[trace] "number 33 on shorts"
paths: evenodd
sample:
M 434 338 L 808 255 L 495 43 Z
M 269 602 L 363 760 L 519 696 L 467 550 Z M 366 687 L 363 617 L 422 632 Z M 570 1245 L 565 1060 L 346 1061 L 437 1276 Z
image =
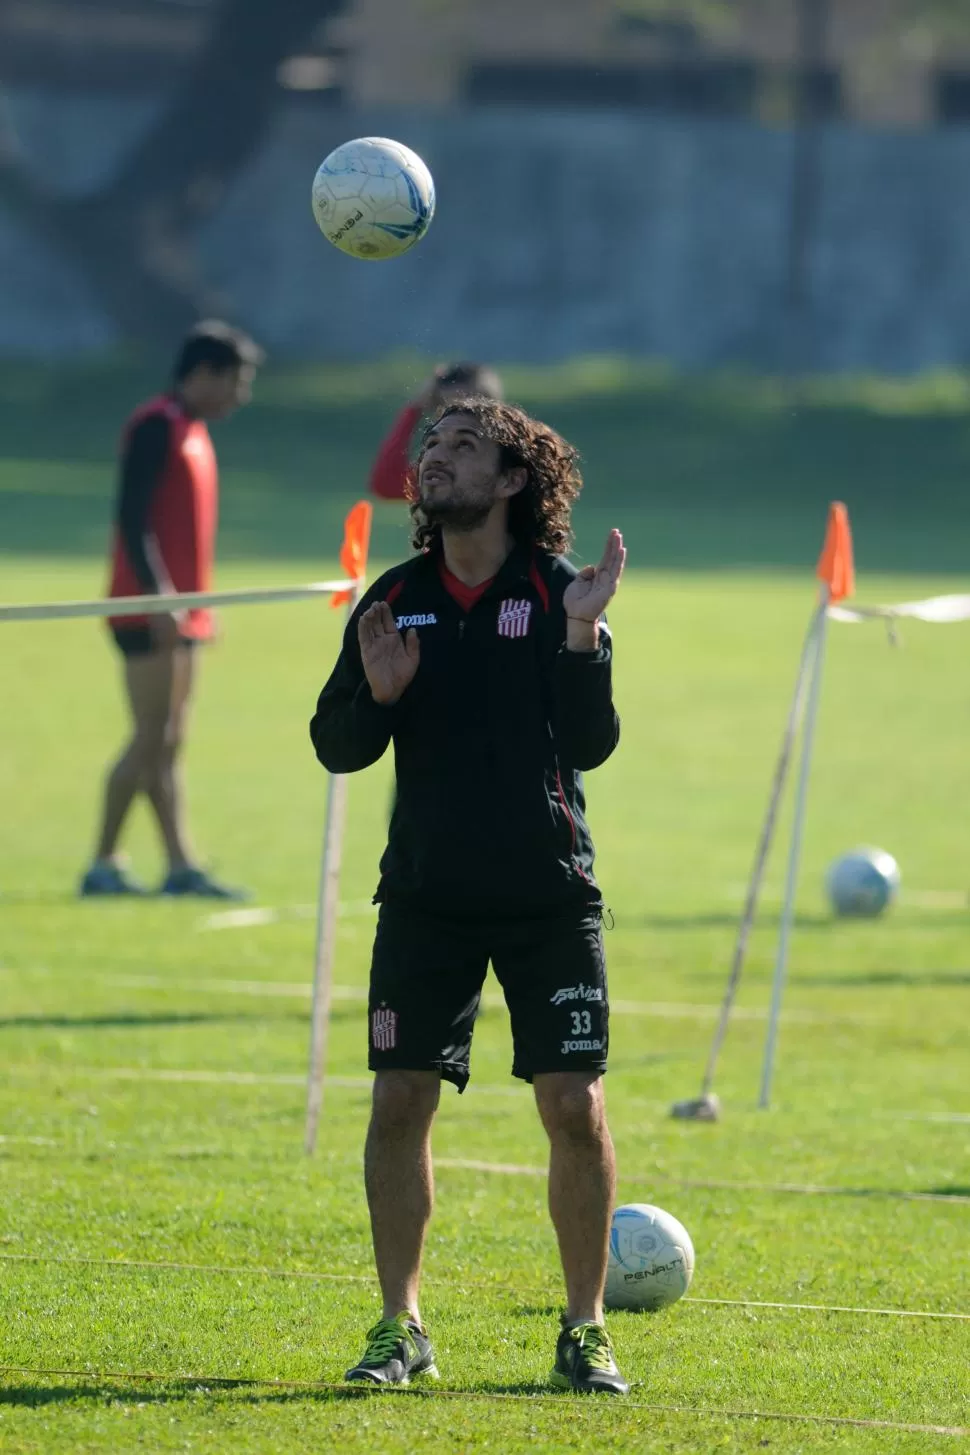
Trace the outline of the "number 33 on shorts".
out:
M 592 1029 L 591 1016 L 588 1010 L 570 1012 L 571 1020 L 571 1037 L 590 1034 Z

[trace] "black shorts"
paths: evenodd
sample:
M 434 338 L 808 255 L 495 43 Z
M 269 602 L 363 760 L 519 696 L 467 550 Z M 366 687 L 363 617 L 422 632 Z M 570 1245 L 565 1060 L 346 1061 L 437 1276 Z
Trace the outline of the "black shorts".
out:
M 145 624 L 126 628 L 111 626 L 110 629 L 116 644 L 124 657 L 150 655 L 159 648 L 150 627 Z M 197 639 L 185 637 L 179 637 L 178 646 L 193 647 L 198 644 Z
M 530 1082 L 536 1074 L 580 1070 L 605 1071 L 608 1046 L 608 996 L 601 916 L 597 908 L 574 909 L 556 918 L 503 923 L 444 920 L 385 902 L 380 909 L 371 969 L 368 1024 L 370 1069 L 437 1070 L 462 1091 L 467 1083 L 472 1036 L 488 966 L 491 962 L 509 1008 L 514 1048 L 512 1075 Z

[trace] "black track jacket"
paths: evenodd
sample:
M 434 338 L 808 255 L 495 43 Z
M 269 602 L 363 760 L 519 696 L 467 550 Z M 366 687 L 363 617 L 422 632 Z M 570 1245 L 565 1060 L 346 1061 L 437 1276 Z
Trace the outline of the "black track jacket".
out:
M 309 732 L 319 761 L 332 773 L 355 772 L 377 761 L 393 739 L 398 792 L 375 898 L 446 917 L 529 917 L 602 902 L 592 874 L 593 848 L 587 824 L 581 773 L 606 761 L 617 745 L 620 730 L 611 690 L 612 642 L 603 622 L 596 652 L 568 652 L 562 594 L 577 572 L 566 559 L 516 546 L 485 593 L 466 614 L 448 592 L 439 576 L 439 548 L 389 570 L 367 592 L 349 622 L 336 666 L 319 699 Z M 400 629 L 417 628 L 421 659 L 414 679 L 396 705 L 375 704 L 363 671 L 357 633 L 358 616 L 377 601 L 388 601 Z

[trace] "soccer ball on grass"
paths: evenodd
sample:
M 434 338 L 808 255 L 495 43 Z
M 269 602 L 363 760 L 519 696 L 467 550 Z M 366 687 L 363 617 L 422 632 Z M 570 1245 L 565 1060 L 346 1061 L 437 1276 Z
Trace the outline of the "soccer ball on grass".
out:
M 836 915 L 871 918 L 880 915 L 897 897 L 901 880 L 899 868 L 894 858 L 886 852 L 877 848 L 862 847 L 842 856 L 831 865 L 826 876 L 826 889 L 832 907 Z
M 610 1235 L 608 1267 L 604 1301 L 607 1308 L 654 1311 L 673 1303 L 687 1291 L 693 1275 L 695 1259 L 693 1244 L 687 1231 L 677 1219 L 662 1209 L 647 1204 L 626 1204 L 614 1211 Z
M 427 232 L 435 211 L 435 190 L 432 176 L 421 158 L 400 143 L 382 138 L 364 138 L 345 143 L 333 151 L 320 166 L 313 181 L 312 202 L 313 214 L 322 232 L 334 246 L 353 257 L 368 260 L 382 260 L 399 256 L 415 245 Z

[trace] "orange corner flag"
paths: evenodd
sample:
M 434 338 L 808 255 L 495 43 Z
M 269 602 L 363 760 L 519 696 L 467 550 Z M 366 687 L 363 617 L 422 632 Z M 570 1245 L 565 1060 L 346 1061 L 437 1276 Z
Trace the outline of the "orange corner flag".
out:
M 357 583 L 362 582 L 366 573 L 373 509 L 371 503 L 365 500 L 357 503 L 346 516 L 344 539 L 340 553 L 340 562 L 345 575 Z M 331 605 L 335 607 L 349 603 L 353 594 L 346 590 L 335 593 L 331 599 Z
M 817 578 L 828 588 L 828 598 L 830 602 L 837 602 L 853 595 L 855 587 L 852 535 L 847 508 L 842 502 L 835 502 L 830 505 L 825 540 L 816 571 Z

